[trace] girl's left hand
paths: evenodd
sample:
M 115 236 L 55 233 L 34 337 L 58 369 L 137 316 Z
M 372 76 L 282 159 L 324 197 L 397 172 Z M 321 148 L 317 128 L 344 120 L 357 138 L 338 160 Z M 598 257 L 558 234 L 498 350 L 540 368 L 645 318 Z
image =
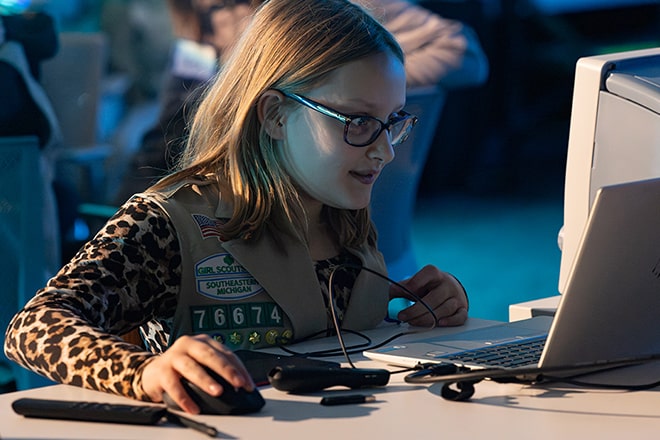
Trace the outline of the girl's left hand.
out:
M 458 280 L 450 274 L 442 271 L 431 265 L 427 265 L 410 278 L 399 282 L 425 302 L 435 313 L 437 320 L 437 325 L 444 326 L 455 326 L 463 324 L 466 320 L 468 315 L 468 301 L 466 292 Z M 397 318 L 414 326 L 432 326 L 434 318 L 429 311 L 419 300 L 399 313 Z M 393 284 L 390 289 L 390 299 L 402 297 L 416 301 L 411 296 L 397 286 Z

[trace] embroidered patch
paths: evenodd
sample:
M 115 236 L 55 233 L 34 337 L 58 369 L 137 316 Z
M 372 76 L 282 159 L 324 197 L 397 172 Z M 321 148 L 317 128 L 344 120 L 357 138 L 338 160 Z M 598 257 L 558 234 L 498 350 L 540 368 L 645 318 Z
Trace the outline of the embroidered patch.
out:
M 202 260 L 195 265 L 195 274 L 198 293 L 210 298 L 226 300 L 239 300 L 253 296 L 263 291 L 262 287 L 251 274 L 228 253 L 213 255 Z
M 196 223 L 199 229 L 201 235 L 203 239 L 214 237 L 216 237 L 223 241 L 223 236 L 220 230 L 220 227 L 223 223 L 220 221 L 201 214 L 192 214 L 192 218 Z

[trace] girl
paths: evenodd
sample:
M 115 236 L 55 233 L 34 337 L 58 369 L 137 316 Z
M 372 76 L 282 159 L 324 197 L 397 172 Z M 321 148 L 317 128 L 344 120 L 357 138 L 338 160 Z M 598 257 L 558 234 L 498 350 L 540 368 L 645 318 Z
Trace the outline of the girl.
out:
M 8 330 L 5 349 L 10 358 L 54 380 L 159 403 L 165 391 L 185 412 L 199 411 L 180 384 L 182 376 L 215 396 L 223 389 L 203 370 L 205 365 L 223 376 L 235 387 L 254 388 L 251 378 L 232 350 L 273 346 L 309 336 L 328 328 L 328 277 L 341 263 L 386 273 L 368 210 L 372 187 L 384 166 L 394 158 L 394 149 L 413 127 L 417 118 L 402 111 L 406 93 L 402 51 L 390 34 L 359 7 L 345 0 L 269 0 L 260 9 L 215 82 L 210 87 L 195 116 L 178 170 L 145 192 L 130 199 L 101 231 L 17 314 Z M 433 315 L 419 302 L 400 312 L 398 318 L 413 325 L 460 325 L 467 318 L 467 298 L 457 279 L 429 265 L 403 283 L 434 311 Z M 343 329 L 361 330 L 378 325 L 386 317 L 388 300 L 402 292 L 382 288 L 365 270 L 339 270 L 332 286 Z M 119 336 L 139 326 L 149 351 L 124 341 Z

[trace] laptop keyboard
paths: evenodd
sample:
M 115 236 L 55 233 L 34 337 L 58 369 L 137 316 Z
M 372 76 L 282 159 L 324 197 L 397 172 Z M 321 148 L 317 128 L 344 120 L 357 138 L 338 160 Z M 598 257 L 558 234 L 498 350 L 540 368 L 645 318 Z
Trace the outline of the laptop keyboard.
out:
M 482 365 L 494 367 L 501 367 L 512 368 L 537 365 L 539 361 L 546 339 L 545 335 L 543 337 L 528 339 L 471 350 L 446 357 L 452 362 L 470 365 Z

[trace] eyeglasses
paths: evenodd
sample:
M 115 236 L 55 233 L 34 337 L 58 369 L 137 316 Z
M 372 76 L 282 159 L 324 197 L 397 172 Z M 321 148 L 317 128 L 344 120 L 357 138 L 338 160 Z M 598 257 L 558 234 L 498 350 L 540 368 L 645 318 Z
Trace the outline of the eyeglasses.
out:
M 401 110 L 395 115 L 389 118 L 386 124 L 373 116 L 353 115 L 345 115 L 312 100 L 297 94 L 281 92 L 286 96 L 320 113 L 338 120 L 344 123 L 344 142 L 355 147 L 363 147 L 372 144 L 385 129 L 389 132 L 391 145 L 394 147 L 399 145 L 407 139 L 418 119 L 417 117 Z

